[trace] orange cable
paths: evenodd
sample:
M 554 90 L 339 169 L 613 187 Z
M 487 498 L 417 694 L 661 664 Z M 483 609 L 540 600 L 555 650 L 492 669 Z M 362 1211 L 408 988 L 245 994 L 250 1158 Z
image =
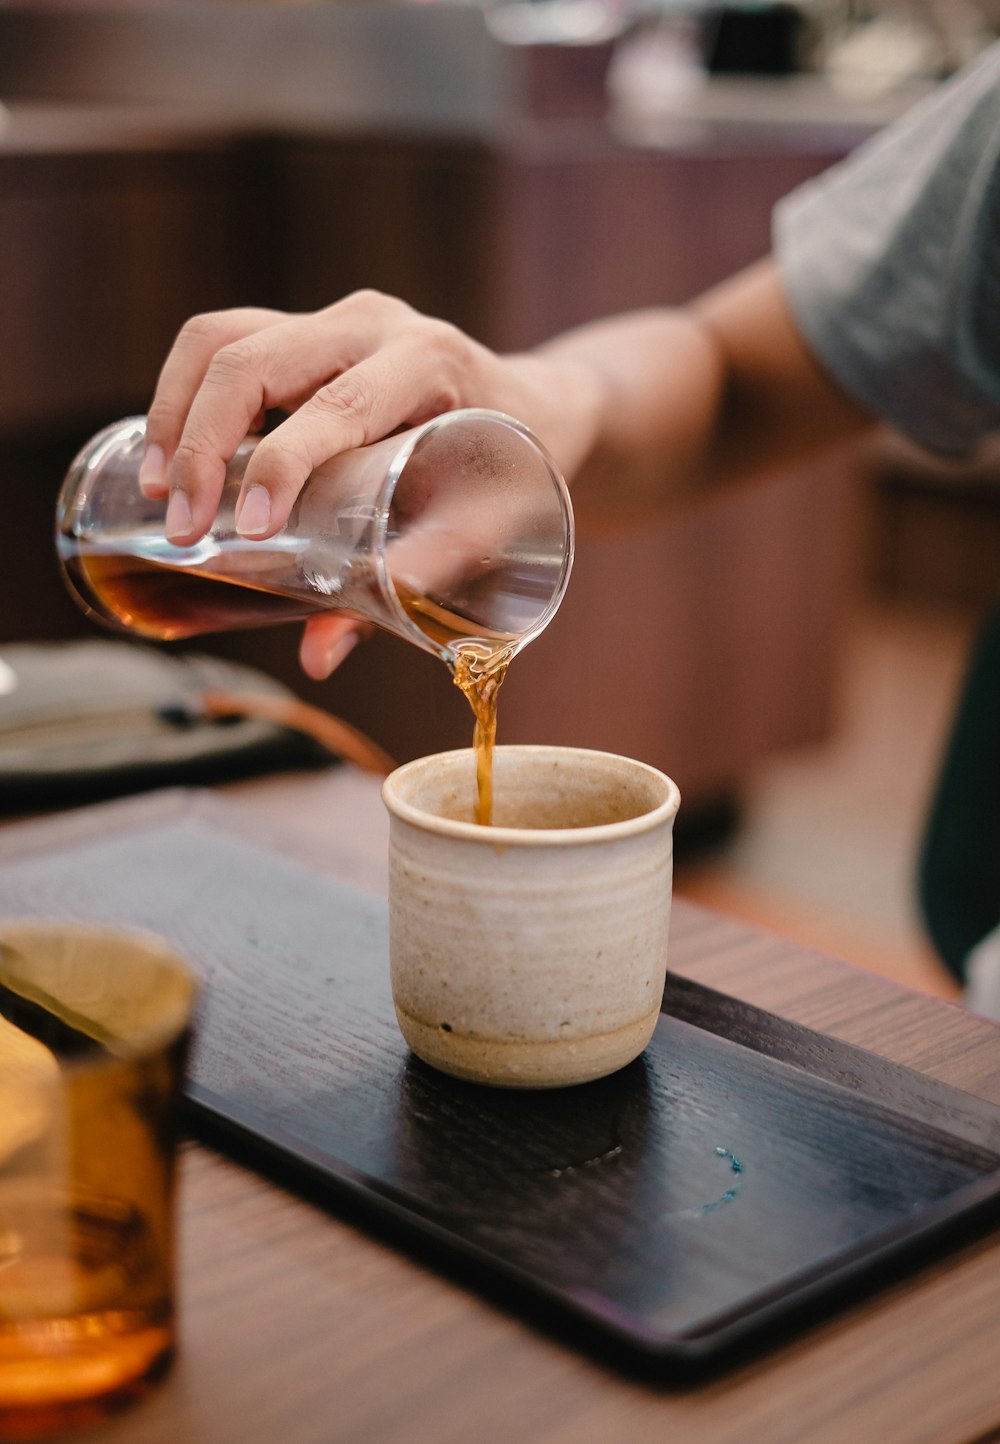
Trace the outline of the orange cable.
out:
M 201 702 L 205 714 L 213 718 L 236 717 L 252 717 L 301 732 L 312 737 L 331 752 L 366 772 L 385 777 L 397 765 L 388 754 L 362 732 L 335 716 L 296 698 L 287 698 L 213 690 L 202 693 Z

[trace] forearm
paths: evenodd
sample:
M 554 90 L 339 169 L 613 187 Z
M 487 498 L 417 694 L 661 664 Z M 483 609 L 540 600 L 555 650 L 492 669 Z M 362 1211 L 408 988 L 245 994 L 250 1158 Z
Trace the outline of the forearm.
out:
M 874 420 L 836 387 L 803 343 L 789 313 L 773 266 L 767 261 L 747 271 L 685 308 L 648 310 L 589 324 L 557 338 L 534 353 L 541 365 L 562 369 L 565 422 L 553 420 L 551 434 L 571 478 L 580 519 L 599 523 L 630 518 L 664 508 L 680 497 L 752 478 L 816 454 L 871 427 Z
M 172 542 L 189 545 L 205 532 L 216 511 L 228 459 L 266 410 L 285 409 L 287 419 L 260 443 L 245 472 L 236 523 L 246 537 L 265 538 L 279 530 L 309 473 L 338 452 L 365 444 L 444 411 L 470 405 L 504 410 L 530 425 L 550 449 L 572 483 L 581 521 L 628 521 L 662 508 L 681 495 L 752 477 L 871 426 L 871 419 L 838 390 L 805 347 L 792 321 L 772 262 L 762 262 L 687 307 L 646 310 L 584 325 L 524 355 L 500 357 L 447 323 L 420 316 L 401 300 L 361 291 L 311 315 L 291 315 L 249 308 L 195 317 L 183 327 L 163 368 L 148 416 L 142 483 L 150 496 L 170 492 L 165 528 Z
M 260 542 L 281 530 L 306 479 L 330 458 L 457 407 L 503 409 L 534 428 L 572 482 L 580 523 L 601 526 L 639 521 L 684 495 L 747 479 L 871 427 L 872 419 L 840 392 L 802 343 L 788 311 L 774 267 L 766 261 L 685 308 L 647 310 L 582 326 L 529 353 L 502 358 L 446 323 L 418 315 L 404 301 L 361 291 L 305 316 L 246 307 L 192 318 L 181 330 L 162 369 L 146 424 L 146 451 L 139 481 L 148 496 L 168 496 L 164 530 L 171 541 L 188 547 L 204 534 L 216 512 L 229 459 L 267 411 L 286 410 L 286 419 L 259 442 L 244 475 L 235 515 L 240 534 Z M 341 617 L 312 622 L 303 647 L 303 663 L 314 678 L 328 674 L 357 636 Z
M 683 309 L 634 312 L 582 327 L 547 344 L 538 353 L 546 365 L 563 367 L 565 409 L 577 431 L 562 447 L 580 520 L 598 523 L 625 522 L 661 509 L 704 484 L 724 402 L 726 378 L 723 358 L 715 337 L 696 315 Z

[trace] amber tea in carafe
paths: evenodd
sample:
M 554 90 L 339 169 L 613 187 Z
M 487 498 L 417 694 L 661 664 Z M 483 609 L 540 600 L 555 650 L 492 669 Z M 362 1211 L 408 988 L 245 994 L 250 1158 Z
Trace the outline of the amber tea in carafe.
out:
M 315 611 L 300 600 L 286 596 L 259 583 L 239 583 L 156 558 L 171 544 L 161 547 L 147 546 L 147 553 L 95 549 L 63 556 L 64 571 L 72 589 L 101 620 L 120 624 L 137 634 L 160 640 L 176 640 L 210 632 L 257 627 L 279 622 L 304 619 Z

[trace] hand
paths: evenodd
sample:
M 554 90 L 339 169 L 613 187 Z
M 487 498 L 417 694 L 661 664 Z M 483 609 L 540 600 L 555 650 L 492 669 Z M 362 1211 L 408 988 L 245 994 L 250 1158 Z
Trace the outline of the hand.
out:
M 510 412 L 542 434 L 557 432 L 576 448 L 587 428 L 566 424 L 571 412 L 560 364 L 527 357 L 501 359 L 449 324 L 420 315 L 401 300 L 365 290 L 313 314 L 295 315 L 249 307 L 195 317 L 184 326 L 165 362 L 148 415 L 145 458 L 139 480 L 147 495 L 167 496 L 166 531 L 172 542 L 191 545 L 210 527 L 220 497 L 227 464 L 244 438 L 275 408 L 291 414 L 261 441 L 247 467 L 236 509 L 238 530 L 249 539 L 265 539 L 281 529 L 305 480 L 328 458 L 461 406 L 485 406 Z M 343 616 L 325 616 L 308 623 L 300 655 L 306 673 L 318 679 L 329 674 L 366 629 Z
M 361 446 L 455 408 L 472 405 L 508 410 L 527 399 L 514 361 L 505 362 L 449 324 L 421 316 L 402 301 L 373 292 L 358 292 L 313 315 L 296 315 L 251 308 L 195 316 L 182 329 L 162 369 L 147 420 L 146 455 L 139 481 L 148 495 L 169 495 L 166 534 L 178 544 L 192 544 L 208 529 L 216 511 L 228 461 L 269 410 L 289 411 L 287 419 L 262 439 L 247 468 L 236 510 L 239 531 L 248 538 L 268 538 L 281 528 L 304 481 L 322 463 L 342 451 Z
M 563 573 L 566 514 L 563 500 L 548 463 L 516 429 L 500 426 L 485 431 L 461 418 L 487 413 L 456 411 L 436 419 L 428 428 L 403 433 L 324 463 L 312 473 L 294 518 L 305 535 L 322 535 L 347 499 L 346 523 L 349 533 L 360 494 L 370 507 L 407 438 L 420 436 L 394 486 L 388 524 L 390 536 L 381 559 L 387 576 L 403 606 L 416 605 L 413 620 L 441 643 L 447 639 L 453 614 L 475 616 L 497 646 L 514 635 L 502 631 L 507 619 L 516 615 L 522 628 L 539 619 Z M 301 657 L 306 672 L 322 678 L 347 655 L 363 629 L 343 614 L 326 612 L 306 629 Z

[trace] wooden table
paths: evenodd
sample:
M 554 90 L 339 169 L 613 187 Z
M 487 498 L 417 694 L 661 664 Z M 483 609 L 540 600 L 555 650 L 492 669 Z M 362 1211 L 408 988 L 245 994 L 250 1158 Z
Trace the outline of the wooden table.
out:
M 1000 1428 L 1000 1236 L 991 1236 L 948 1255 L 760 1358 L 698 1386 L 658 1388 L 616 1374 L 309 1203 L 198 1144 L 188 1143 L 183 1153 L 181 1229 L 181 1355 L 171 1377 L 149 1400 L 85 1436 L 95 1444 L 424 1444 L 609 1444 L 613 1441 L 869 1444 L 924 1444 L 982 1440 Z M 671 967 L 688 976 L 1000 1103 L 1000 1029 L 953 1006 L 929 999 L 774 937 L 680 903 L 675 906 Z M 275 778 L 225 789 L 257 829 L 278 823 L 312 864 L 378 892 L 384 885 L 385 824 L 375 783 L 343 768 L 318 776 Z

